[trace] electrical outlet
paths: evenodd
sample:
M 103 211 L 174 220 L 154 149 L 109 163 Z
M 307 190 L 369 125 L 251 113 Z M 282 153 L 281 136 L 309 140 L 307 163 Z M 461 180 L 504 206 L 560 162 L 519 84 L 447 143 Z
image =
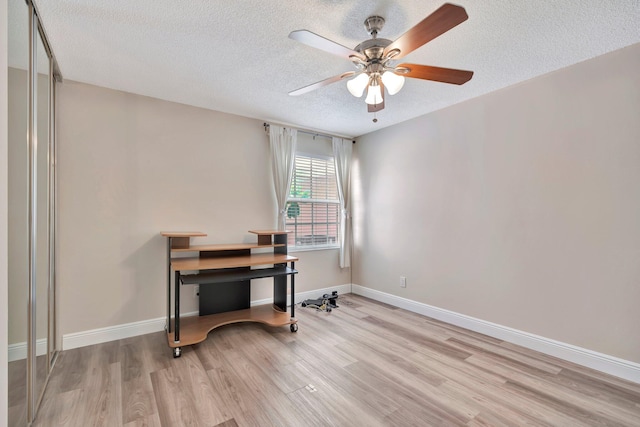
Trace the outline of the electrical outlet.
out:
M 400 276 L 400 287 L 405 288 L 406 288 L 406 277 L 404 276 Z
M 194 298 L 200 297 L 199 296 L 199 287 L 200 286 L 196 285 L 194 287 Z

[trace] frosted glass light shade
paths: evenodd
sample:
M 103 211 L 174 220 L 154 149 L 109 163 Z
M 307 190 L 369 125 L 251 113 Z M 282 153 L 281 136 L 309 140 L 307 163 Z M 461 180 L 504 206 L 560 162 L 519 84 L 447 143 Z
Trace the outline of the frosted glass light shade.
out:
M 394 73 L 389 71 L 385 71 L 382 75 L 381 79 L 385 86 L 389 94 L 389 95 L 393 95 L 399 92 L 403 86 L 405 81 L 405 78 Z
M 374 85 L 369 86 L 367 97 L 366 96 L 365 102 L 370 105 L 376 105 L 382 103 L 383 99 L 380 85 Z
M 362 73 L 347 82 L 347 87 L 349 91 L 353 96 L 357 97 L 361 97 L 369 81 L 369 77 L 366 73 Z

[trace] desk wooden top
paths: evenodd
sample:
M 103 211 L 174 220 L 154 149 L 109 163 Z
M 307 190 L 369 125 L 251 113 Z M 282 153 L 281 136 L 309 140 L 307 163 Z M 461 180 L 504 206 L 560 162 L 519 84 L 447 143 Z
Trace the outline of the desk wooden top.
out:
M 249 230 L 249 233 L 260 235 L 279 235 L 286 234 L 290 233 L 290 231 L 282 230 Z
M 174 271 L 201 270 L 208 270 L 265 265 L 281 264 L 298 261 L 299 258 L 289 255 L 269 253 L 255 254 L 240 256 L 212 258 L 175 258 L 171 260 L 171 266 Z
M 191 231 L 181 232 L 165 231 L 164 231 L 160 233 L 160 234 L 165 237 L 200 237 L 207 236 L 207 234 L 202 232 L 197 232 Z

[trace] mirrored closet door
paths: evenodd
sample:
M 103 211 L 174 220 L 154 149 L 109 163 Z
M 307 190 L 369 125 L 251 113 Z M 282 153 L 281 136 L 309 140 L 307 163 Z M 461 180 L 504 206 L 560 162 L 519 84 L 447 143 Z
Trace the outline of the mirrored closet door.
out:
M 55 321 L 55 193 L 55 61 L 39 20 L 36 8 L 30 0 L 8 0 L 9 46 L 8 52 L 9 126 L 8 168 L 9 172 L 9 313 L 9 357 L 8 376 L 9 384 L 8 419 L 10 426 L 26 426 L 34 419 L 56 356 L 57 343 Z
M 28 208 L 29 192 L 28 130 L 29 40 L 28 30 L 29 16 L 29 8 L 23 0 L 8 0 L 8 34 L 9 38 L 8 53 L 8 180 L 9 185 L 8 192 L 8 324 L 9 363 L 8 368 L 8 411 L 9 425 L 23 426 L 26 422 L 27 380 L 27 355 L 29 272 L 29 212 Z

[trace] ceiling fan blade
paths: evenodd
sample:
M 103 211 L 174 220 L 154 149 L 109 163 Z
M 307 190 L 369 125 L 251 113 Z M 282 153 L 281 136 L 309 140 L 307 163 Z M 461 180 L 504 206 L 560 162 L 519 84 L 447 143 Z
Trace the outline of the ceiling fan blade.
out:
M 357 72 L 353 71 L 349 71 L 344 73 L 340 75 L 334 76 L 312 84 L 303 87 L 293 91 L 289 92 L 289 96 L 296 96 L 304 94 L 328 85 L 339 81 L 345 78 L 353 76 Z
M 400 75 L 407 77 L 415 78 L 453 84 L 462 85 L 471 79 L 474 73 L 473 71 L 459 70 L 457 69 L 443 68 L 423 65 L 404 63 L 397 66 L 397 68 L 407 68 L 409 71 Z
M 344 58 L 350 60 L 351 55 L 362 59 L 362 55 L 355 51 L 328 39 L 307 30 L 296 30 L 289 33 L 289 38 L 300 42 L 307 45 Z
M 456 5 L 446 3 L 434 12 L 386 47 L 385 51 L 385 55 L 396 48 L 401 52 L 394 58 L 399 58 L 404 56 L 458 25 L 469 18 L 464 8 Z

